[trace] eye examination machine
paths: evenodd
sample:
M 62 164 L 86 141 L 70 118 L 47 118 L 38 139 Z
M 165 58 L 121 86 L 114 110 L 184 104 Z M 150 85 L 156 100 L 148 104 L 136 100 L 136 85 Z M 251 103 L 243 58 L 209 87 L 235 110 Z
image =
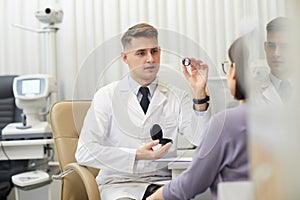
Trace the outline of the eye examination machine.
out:
M 23 110 L 22 117 L 22 122 L 12 123 L 7 126 L 3 129 L 2 135 L 2 139 L 6 140 L 9 139 L 30 139 L 47 138 L 51 138 L 51 129 L 49 123 L 46 118 L 47 110 L 47 104 L 48 108 L 51 101 L 50 97 L 51 93 L 56 92 L 56 84 L 54 78 L 48 75 L 42 74 L 35 74 L 31 75 L 27 75 L 21 76 L 15 78 L 13 84 L 13 90 L 15 97 L 16 106 Z
M 51 181 L 49 174 L 43 170 L 36 170 L 42 168 L 47 167 L 49 161 L 53 159 L 54 154 L 51 146 L 53 143 L 51 128 L 47 118 L 49 108 L 53 102 L 51 95 L 57 93 L 57 87 L 55 78 L 49 75 L 43 74 L 33 74 L 15 77 L 13 83 L 13 91 L 15 98 L 15 103 L 18 108 L 22 110 L 22 121 L 8 124 L 2 131 L 1 142 L 2 148 L 0 152 L 0 156 L 1 160 L 31 160 L 31 164 L 29 164 L 27 169 L 23 169 L 27 172 L 16 174 L 11 177 L 12 181 L 15 186 L 15 194 L 16 200 L 34 199 L 36 197 L 42 197 L 38 199 L 47 199 L 49 195 L 49 185 Z
M 56 163 L 55 158 L 54 142 L 52 136 L 52 132 L 49 121 L 49 110 L 52 104 L 58 100 L 58 91 L 56 57 L 56 34 L 59 29 L 57 25 L 62 22 L 63 16 L 63 10 L 57 3 L 50 5 L 46 5 L 36 11 L 35 16 L 40 23 L 41 28 L 33 28 L 17 24 L 12 24 L 12 26 L 27 31 L 33 32 L 43 36 L 41 43 L 42 45 L 41 54 L 45 54 L 39 58 L 42 62 L 39 70 L 30 74 L 26 74 L 14 77 L 12 86 L 12 90 L 15 101 L 15 106 L 19 108 L 15 114 L 18 120 L 5 126 L 0 133 L 0 162 L 7 163 L 8 167 L 2 174 L 9 174 L 6 182 L 9 187 L 8 192 L 14 187 L 14 193 L 5 193 L 5 195 L 14 196 L 16 200 L 43 199 L 58 199 L 50 189 L 50 185 L 52 184 L 51 175 L 59 170 Z M 18 163 L 23 163 L 22 168 Z M 21 109 L 22 115 L 18 114 Z
M 20 174 L 15 174 L 10 178 L 15 187 L 15 200 L 44 199 L 51 199 L 50 185 L 51 181 L 49 173 L 52 173 L 48 163 L 54 159 L 53 140 L 50 125 L 48 121 L 48 111 L 50 107 L 57 99 L 56 66 L 56 32 L 60 29 L 55 25 L 62 22 L 63 12 L 59 6 L 47 6 L 44 8 L 36 11 L 35 15 L 40 22 L 47 25 L 41 29 L 33 29 L 18 25 L 13 25 L 24 30 L 35 32 L 44 35 L 44 47 L 45 57 L 43 65 L 47 74 L 30 74 L 15 77 L 13 83 L 13 91 L 15 99 L 15 103 L 18 108 L 22 110 L 21 122 L 8 124 L 2 131 L 1 139 L 0 160 L 8 160 L 29 162 L 28 166 L 22 170 Z

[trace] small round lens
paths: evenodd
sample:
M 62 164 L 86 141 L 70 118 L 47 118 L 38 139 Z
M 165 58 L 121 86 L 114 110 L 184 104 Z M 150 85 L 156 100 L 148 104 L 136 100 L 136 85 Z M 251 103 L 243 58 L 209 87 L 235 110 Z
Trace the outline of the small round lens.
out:
M 182 60 L 182 64 L 186 66 L 189 66 L 190 64 L 190 59 L 186 57 L 187 58 L 183 58 Z

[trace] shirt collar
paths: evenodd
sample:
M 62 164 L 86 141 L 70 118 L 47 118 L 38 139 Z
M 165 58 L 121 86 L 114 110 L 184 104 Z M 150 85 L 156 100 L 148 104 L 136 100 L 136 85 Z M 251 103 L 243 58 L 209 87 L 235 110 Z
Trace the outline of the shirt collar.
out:
M 132 78 L 129 74 L 128 78 L 129 84 L 131 89 L 136 96 L 138 95 L 139 89 L 141 86 L 140 84 L 133 79 Z M 151 97 L 152 97 L 154 93 L 156 88 L 157 88 L 158 80 L 157 76 L 154 81 L 149 85 L 147 87 L 149 88 L 150 96 Z
M 279 90 L 280 85 L 282 81 L 282 80 L 278 78 L 271 73 L 270 73 L 269 77 L 270 75 L 270 79 L 273 85 L 278 92 Z
M 275 76 L 271 73 L 270 74 L 270 79 L 276 90 L 279 91 L 280 89 L 281 84 L 283 80 L 280 79 Z M 292 85 L 292 81 L 288 79 L 287 81 Z

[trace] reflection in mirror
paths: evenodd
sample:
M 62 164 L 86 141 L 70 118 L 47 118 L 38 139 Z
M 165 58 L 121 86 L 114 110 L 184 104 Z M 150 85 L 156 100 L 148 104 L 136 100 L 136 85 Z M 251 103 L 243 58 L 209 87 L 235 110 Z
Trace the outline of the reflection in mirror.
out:
M 299 52 L 298 45 L 294 44 L 299 44 L 298 37 L 294 37 L 298 31 L 296 25 L 299 23 L 292 23 L 296 16 L 280 17 L 275 16 L 269 19 L 262 30 L 265 35 L 253 41 L 261 41 L 263 37 L 264 44 L 254 44 L 252 52 L 256 52 L 255 46 L 260 45 L 264 45 L 265 62 L 269 68 L 259 71 L 257 66 L 253 66 L 254 71 L 251 83 L 250 112 L 249 120 L 250 132 L 250 142 L 251 162 L 252 166 L 251 173 L 252 179 L 255 185 L 255 193 L 256 199 L 261 200 L 270 199 L 274 200 L 285 199 L 299 199 L 300 193 L 297 187 L 300 180 L 298 171 L 300 163 L 298 156 L 296 156 L 300 150 L 299 117 L 299 108 L 298 104 L 300 96 L 294 91 L 299 91 L 299 81 L 294 77 L 299 77 L 299 62 L 295 61 L 298 55 L 294 52 Z M 299 8 L 300 4 L 295 1 L 283 1 L 292 10 Z M 254 54 L 253 55 L 252 64 L 263 63 L 254 60 L 261 60 L 262 55 Z

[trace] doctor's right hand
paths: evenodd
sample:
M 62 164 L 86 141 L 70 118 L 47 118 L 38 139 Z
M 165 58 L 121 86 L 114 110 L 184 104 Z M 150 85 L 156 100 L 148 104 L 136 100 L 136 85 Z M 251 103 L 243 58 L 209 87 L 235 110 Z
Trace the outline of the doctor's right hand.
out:
M 153 141 L 148 143 L 141 147 L 137 149 L 136 154 L 136 160 L 154 160 L 159 159 L 166 155 L 168 152 L 172 144 L 171 142 L 168 143 L 155 150 L 153 150 L 153 146 L 154 147 L 159 144 L 159 140 L 155 140 Z
M 184 75 L 186 79 L 189 83 L 192 89 L 193 94 L 193 98 L 199 100 L 203 100 L 207 98 L 206 86 L 208 78 L 208 65 L 201 60 L 198 60 L 194 58 L 190 58 L 190 72 L 188 71 L 186 66 L 184 65 L 182 66 L 182 70 Z M 203 111 L 207 110 L 208 106 L 208 103 L 203 103 L 199 104 L 195 104 L 194 108 L 198 111 Z

